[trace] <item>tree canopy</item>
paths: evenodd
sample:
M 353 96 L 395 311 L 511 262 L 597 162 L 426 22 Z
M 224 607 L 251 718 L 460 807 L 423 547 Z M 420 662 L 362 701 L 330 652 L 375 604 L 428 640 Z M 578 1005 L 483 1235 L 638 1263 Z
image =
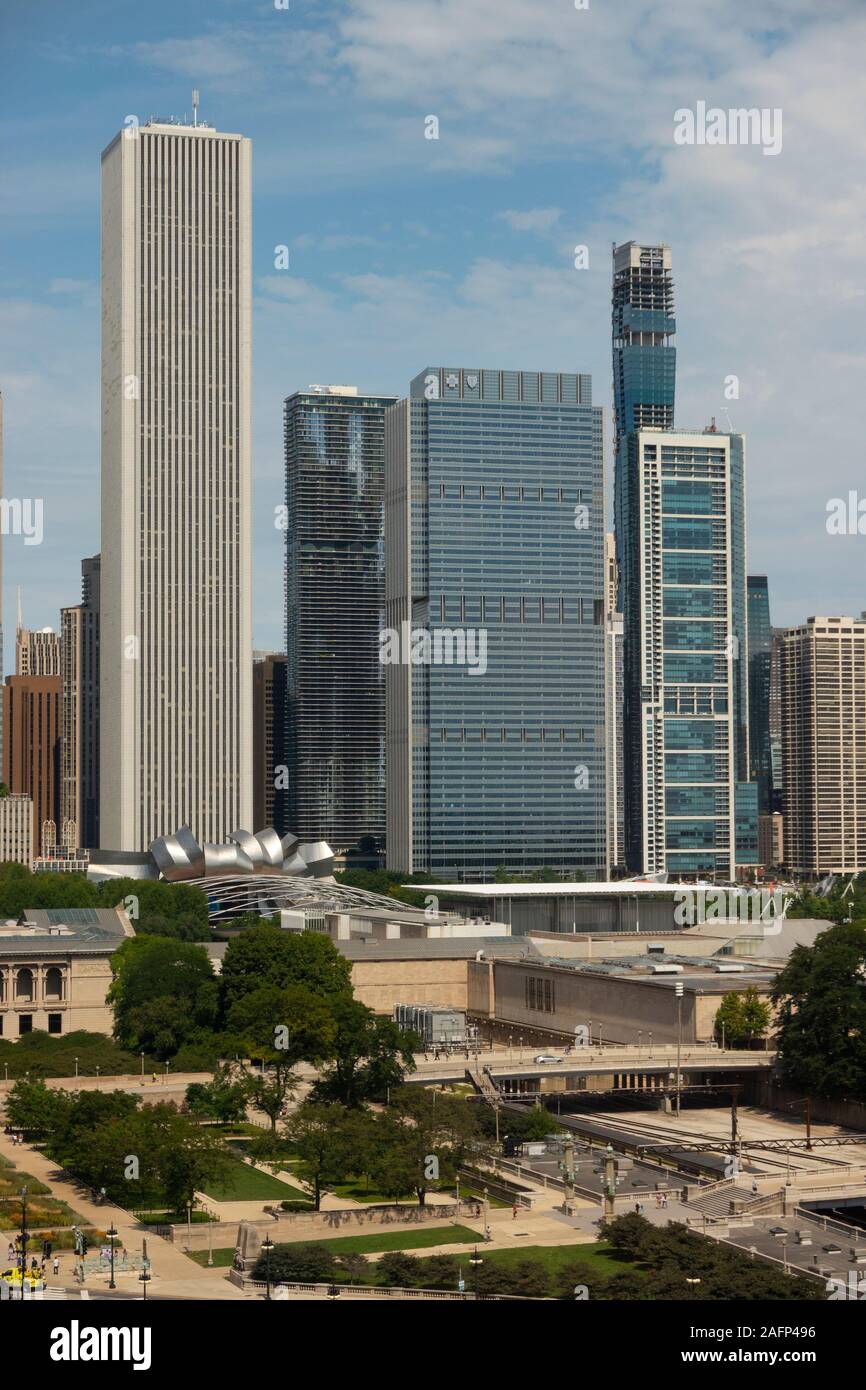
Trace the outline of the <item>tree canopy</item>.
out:
M 777 1044 L 779 1059 L 786 1080 L 810 1093 L 829 1098 L 866 1099 L 866 926 L 862 922 L 835 926 L 824 931 L 811 946 L 797 946 L 776 980 L 772 997 L 778 1008 Z

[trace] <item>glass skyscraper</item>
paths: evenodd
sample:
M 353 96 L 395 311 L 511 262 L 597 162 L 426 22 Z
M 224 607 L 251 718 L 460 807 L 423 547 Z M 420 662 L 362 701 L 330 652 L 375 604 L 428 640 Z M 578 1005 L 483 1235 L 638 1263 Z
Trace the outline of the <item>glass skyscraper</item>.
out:
M 326 840 L 336 852 L 356 848 L 362 839 L 381 844 L 385 827 L 384 780 L 384 673 L 378 657 L 384 595 L 383 516 L 385 410 L 397 398 L 362 394 L 351 386 L 315 386 L 286 398 L 284 410 L 286 482 L 286 752 L 288 779 L 284 810 L 289 829 L 303 841 Z
M 670 248 L 666 245 L 644 246 L 629 242 L 613 250 L 612 322 L 614 406 L 618 449 L 620 439 L 628 433 L 645 427 L 672 428 L 674 421 L 676 350 L 671 341 L 676 330 Z
M 629 243 L 614 249 L 612 299 L 613 390 L 616 423 L 615 522 L 624 648 L 623 695 L 626 864 L 632 872 L 734 878 L 738 867 L 758 863 L 756 787 L 749 782 L 748 667 L 745 537 L 744 437 L 716 432 L 715 423 L 702 433 L 674 430 L 676 350 L 670 341 L 676 329 L 670 248 Z
M 434 367 L 415 377 L 408 396 L 387 414 L 386 579 L 388 750 L 388 866 L 458 879 L 491 878 L 497 870 L 605 875 L 605 620 L 603 411 L 592 406 L 588 375 Z
M 750 776 L 757 784 L 758 808 L 759 814 L 769 814 L 773 808 L 773 761 L 770 728 L 770 711 L 772 636 L 767 577 L 749 575 L 747 583 L 748 605 L 748 664 Z
M 628 866 L 635 872 L 667 871 L 675 880 L 695 875 L 734 878 L 737 866 L 757 863 L 757 809 L 754 785 L 748 783 L 747 631 L 744 508 L 744 439 L 710 430 L 699 432 L 647 430 L 629 434 L 623 442 L 616 478 L 617 528 L 623 570 L 626 845 Z

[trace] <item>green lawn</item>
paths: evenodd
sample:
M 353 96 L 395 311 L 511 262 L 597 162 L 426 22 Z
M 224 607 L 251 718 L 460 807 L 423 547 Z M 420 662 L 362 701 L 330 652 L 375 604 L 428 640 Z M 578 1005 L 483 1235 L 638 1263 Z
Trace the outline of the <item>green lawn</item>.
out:
M 479 1246 L 479 1253 L 486 1263 L 506 1267 L 515 1265 L 528 1259 L 540 1264 L 550 1273 L 554 1274 L 564 1267 L 575 1264 L 585 1264 L 606 1276 L 622 1273 L 624 1269 L 640 1271 L 640 1267 L 627 1256 L 618 1254 L 613 1248 L 599 1242 L 553 1247 L 523 1246 L 497 1251 L 487 1250 Z
M 230 1159 L 226 1180 L 222 1183 L 212 1182 L 204 1187 L 205 1194 L 217 1201 L 235 1201 L 265 1199 L 308 1201 L 310 1196 L 300 1189 L 285 1183 L 270 1174 L 254 1168 L 240 1160 Z
M 482 1240 L 481 1234 L 463 1226 L 420 1228 L 414 1231 L 400 1232 L 389 1232 L 296 1243 L 300 1245 L 315 1244 L 325 1246 L 336 1255 L 351 1253 L 369 1254 L 397 1250 L 413 1250 L 451 1244 L 477 1244 Z M 234 1255 L 234 1248 L 214 1250 L 213 1254 L 214 1264 L 223 1267 L 231 1265 Z M 208 1261 L 208 1251 L 191 1251 L 191 1257 L 196 1263 L 206 1266 Z

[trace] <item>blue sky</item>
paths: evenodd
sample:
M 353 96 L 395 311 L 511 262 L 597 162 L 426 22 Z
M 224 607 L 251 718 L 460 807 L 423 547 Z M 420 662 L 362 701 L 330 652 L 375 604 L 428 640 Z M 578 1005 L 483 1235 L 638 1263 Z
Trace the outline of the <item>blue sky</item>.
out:
M 748 434 L 749 569 L 769 574 L 774 622 L 793 623 L 812 613 L 859 613 L 865 607 L 863 537 L 826 534 L 828 499 L 866 488 L 860 411 L 864 383 L 862 233 L 866 212 L 860 55 L 866 48 L 866 9 L 859 0 L 670 0 L 592 0 L 584 11 L 568 0 L 292 0 L 284 11 L 269 0 L 43 0 L 37 5 L 4 0 L 0 9 L 3 199 L 0 215 L 0 379 L 6 414 L 5 495 L 45 498 L 45 539 L 38 548 L 7 537 L 4 561 L 7 634 L 19 583 L 29 626 L 57 625 L 59 606 L 78 600 L 80 558 L 99 549 L 99 155 L 128 115 L 183 115 L 195 84 L 208 122 L 252 137 L 254 181 L 254 537 L 256 646 L 282 645 L 282 551 L 272 514 L 282 492 L 281 401 L 296 388 L 330 380 L 397 395 L 427 363 L 591 371 L 610 441 L 610 243 L 631 238 L 671 243 L 677 288 L 678 426 L 732 425 Z M 782 109 L 783 149 L 776 158 L 755 147 L 682 147 L 673 142 L 674 111 L 697 103 Z M 290 246 L 290 271 L 274 270 L 274 247 Z M 574 247 L 589 246 L 589 269 L 574 269 Z M 739 400 L 725 399 L 725 377 L 739 376 Z M 439 140 L 424 139 L 426 116 L 439 119 Z

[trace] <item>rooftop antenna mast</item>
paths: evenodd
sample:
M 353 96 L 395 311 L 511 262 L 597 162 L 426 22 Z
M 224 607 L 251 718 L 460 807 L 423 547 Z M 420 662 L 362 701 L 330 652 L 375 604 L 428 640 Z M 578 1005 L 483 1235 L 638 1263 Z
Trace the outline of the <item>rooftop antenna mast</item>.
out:
M 194 127 L 197 127 L 197 120 L 199 104 L 199 89 L 192 89 L 192 102 L 194 122 Z

